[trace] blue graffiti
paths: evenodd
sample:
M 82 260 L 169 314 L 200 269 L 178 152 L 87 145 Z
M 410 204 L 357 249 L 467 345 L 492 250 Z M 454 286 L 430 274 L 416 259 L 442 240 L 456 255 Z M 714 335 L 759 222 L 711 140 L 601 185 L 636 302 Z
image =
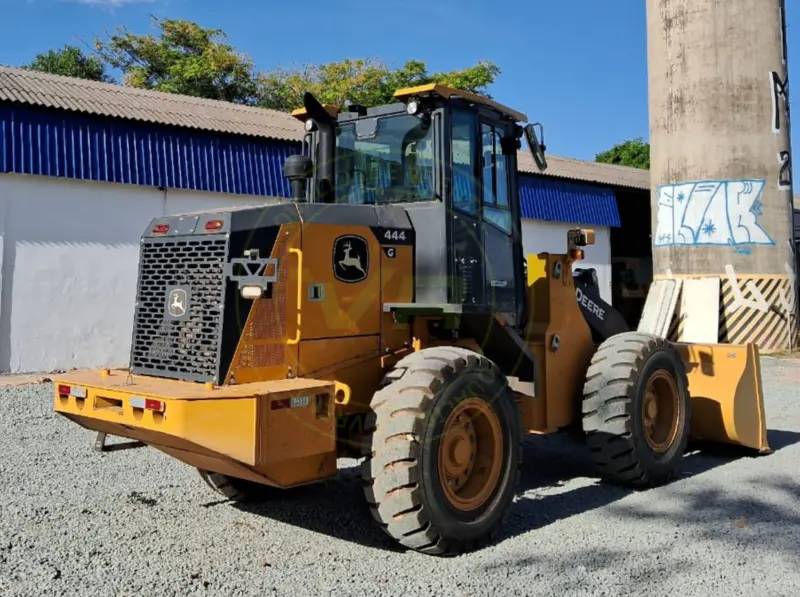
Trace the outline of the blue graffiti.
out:
M 705 181 L 661 186 L 658 190 L 658 206 L 656 220 L 655 246 L 694 245 L 722 245 L 739 247 L 743 245 L 774 245 L 775 243 L 758 222 L 764 211 L 761 198 L 765 184 L 765 180 L 734 180 L 730 181 Z

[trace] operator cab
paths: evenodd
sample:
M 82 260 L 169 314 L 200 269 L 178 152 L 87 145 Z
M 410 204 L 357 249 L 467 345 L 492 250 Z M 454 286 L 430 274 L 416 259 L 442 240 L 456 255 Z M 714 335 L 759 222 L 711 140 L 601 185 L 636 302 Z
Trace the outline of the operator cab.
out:
M 310 93 L 304 96 L 305 107 L 292 113 L 305 123 L 304 156 L 291 156 L 284 167 L 296 201 L 372 206 L 402 205 L 415 230 L 415 305 L 457 305 L 463 310 L 501 313 L 512 327 L 525 325 L 525 265 L 522 247 L 517 180 L 517 154 L 524 134 L 539 170 L 545 170 L 544 146 L 540 144 L 533 125 L 520 126 L 527 121 L 527 116 L 481 96 L 435 84 L 397 90 L 394 104 L 371 108 L 351 104 L 343 110 L 321 105 Z

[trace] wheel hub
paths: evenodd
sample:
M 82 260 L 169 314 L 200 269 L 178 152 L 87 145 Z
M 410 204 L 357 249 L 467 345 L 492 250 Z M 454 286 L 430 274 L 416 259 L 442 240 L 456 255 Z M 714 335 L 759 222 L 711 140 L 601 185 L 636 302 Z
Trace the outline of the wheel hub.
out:
M 499 419 L 489 404 L 477 398 L 468 398 L 457 405 L 445 423 L 439 449 L 439 466 L 441 482 L 446 498 L 456 508 L 463 511 L 473 510 L 481 506 L 491 495 L 499 480 L 503 456 L 502 434 Z
M 658 370 L 651 375 L 646 386 L 646 392 L 642 410 L 645 438 L 649 446 L 654 450 L 661 453 L 666 452 L 674 442 L 678 434 L 678 422 L 680 418 L 680 398 L 676 382 L 670 374 L 663 370 Z

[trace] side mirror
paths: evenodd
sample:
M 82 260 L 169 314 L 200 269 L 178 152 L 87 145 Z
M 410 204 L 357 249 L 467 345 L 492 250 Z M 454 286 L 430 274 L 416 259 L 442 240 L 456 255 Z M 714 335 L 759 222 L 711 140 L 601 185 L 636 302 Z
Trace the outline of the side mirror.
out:
M 546 147 L 543 142 L 544 142 L 543 126 L 538 123 L 536 124 L 529 124 L 524 127 L 524 132 L 529 149 L 536 164 L 539 170 L 542 171 L 546 170 L 547 166 L 545 154 Z M 540 130 L 541 144 L 536 134 L 535 128 L 538 124 Z

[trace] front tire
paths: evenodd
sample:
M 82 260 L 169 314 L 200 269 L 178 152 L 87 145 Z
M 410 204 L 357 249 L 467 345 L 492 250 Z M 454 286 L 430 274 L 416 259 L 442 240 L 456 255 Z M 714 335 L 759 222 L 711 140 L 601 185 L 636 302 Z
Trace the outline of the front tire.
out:
M 602 478 L 613 483 L 635 487 L 651 487 L 665 484 L 678 475 L 687 444 L 690 425 L 691 407 L 685 366 L 676 348 L 664 338 L 639 332 L 627 332 L 613 336 L 600 345 L 588 369 L 583 398 L 583 427 L 591 456 Z
M 500 530 L 514 496 L 521 463 L 521 428 L 516 401 L 505 377 L 490 360 L 474 352 L 458 347 L 433 347 L 413 354 L 400 361 L 387 376 L 387 384 L 373 396 L 367 428 L 372 430 L 365 443 L 362 470 L 366 498 L 373 515 L 385 532 L 405 547 L 432 555 L 448 556 L 471 551 L 494 541 Z

